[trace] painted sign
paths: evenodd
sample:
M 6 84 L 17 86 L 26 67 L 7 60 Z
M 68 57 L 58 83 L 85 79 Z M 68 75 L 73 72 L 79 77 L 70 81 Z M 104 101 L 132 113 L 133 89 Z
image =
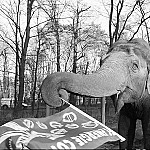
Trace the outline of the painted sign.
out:
M 62 111 L 58 113 L 48 117 L 42 118 L 27 118 L 16 119 L 1 126 L 0 129 L 0 149 L 16 149 L 14 148 L 21 149 L 94 149 L 105 143 L 109 141 L 115 141 L 120 140 L 124 141 L 125 139 L 117 133 L 112 130 L 98 121 L 77 108 L 71 105 L 69 107 Z

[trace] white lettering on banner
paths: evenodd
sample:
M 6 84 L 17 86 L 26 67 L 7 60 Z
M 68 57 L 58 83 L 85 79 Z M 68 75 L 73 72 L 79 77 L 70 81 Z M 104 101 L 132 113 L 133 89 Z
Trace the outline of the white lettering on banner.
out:
M 24 119 L 23 123 L 26 127 L 30 128 L 34 128 L 34 124 L 33 121 L 32 121 L 28 119 Z
M 87 132 L 81 133 L 77 136 L 73 137 L 70 138 L 76 141 L 74 142 L 77 142 L 79 146 L 82 146 L 88 143 L 88 142 L 92 142 L 92 141 L 104 136 L 110 136 L 102 129 L 106 129 L 105 128 L 101 129 L 100 129 Z M 107 129 L 106 130 L 107 132 Z
M 19 132 L 20 135 L 16 142 L 16 145 L 17 149 L 22 149 L 22 145 L 28 145 L 28 143 L 32 140 L 36 138 L 41 137 L 47 138 L 51 140 L 56 140 L 58 138 L 63 137 L 66 135 L 61 135 L 46 133 L 42 133 L 34 131 L 30 131 L 32 132 L 27 132 L 23 133 Z M 9 135 L 11 136 L 10 133 Z
M 98 137 L 96 137 L 93 133 L 93 131 L 89 132 L 86 132 L 87 135 L 93 139 L 98 139 Z
M 103 131 L 95 130 L 93 132 L 93 134 L 99 138 L 100 137 L 105 136 L 109 136 L 105 133 L 107 132 L 105 132 L 101 129 L 99 129 Z
M 70 138 L 76 141 L 74 142 L 76 142 L 81 146 L 85 145 L 85 143 L 78 137 L 80 136 L 75 136 L 77 137 L 72 137 Z
M 87 139 L 84 139 L 86 137 L 82 137 L 84 136 L 80 134 L 79 138 L 85 143 L 87 143 L 89 142 L 85 140 Z M 88 139 L 90 141 L 92 139 Z M 87 135 L 86 134 L 86 136 L 87 136 Z M 88 136 L 88 138 L 89 138 L 89 137 Z
M 19 136 L 17 140 L 16 141 L 17 148 L 21 148 L 22 144 L 23 144 L 27 145 L 29 142 L 35 138 L 41 137 L 42 138 L 46 138 L 53 141 L 52 143 L 50 142 L 46 144 L 49 144 L 44 146 L 49 147 L 52 149 L 76 149 L 76 146 L 81 147 L 95 140 L 96 140 L 101 137 L 108 136 L 113 136 L 118 134 L 114 132 L 110 129 L 106 127 L 102 126 L 104 128 L 98 129 L 100 123 L 91 120 L 91 121 L 84 122 L 84 119 L 81 124 L 80 122 L 75 122 L 77 119 L 76 113 L 70 112 L 64 114 L 61 123 L 56 121 L 52 121 L 44 123 L 37 120 L 23 119 L 23 125 L 22 126 L 14 122 L 9 122 L 2 126 L 8 127 L 13 129 L 15 131 L 8 131 L 1 135 L 0 140 L 0 144 L 10 136 Z M 39 132 L 33 130 L 36 129 L 42 129 L 44 130 L 39 130 Z M 70 134 L 68 133 L 71 129 L 72 131 Z M 45 130 L 49 129 L 49 132 L 45 131 Z M 76 129 L 79 128 L 79 130 L 73 130 Z M 72 137 L 69 136 L 73 135 L 72 136 Z M 51 128 L 48 127 L 50 126 Z M 91 131 L 88 130 L 93 130 Z
M 85 123 L 83 123 L 81 124 L 83 128 L 96 128 L 99 124 L 97 122 L 89 121 Z
M 4 126 L 6 127 L 13 128 L 11 129 L 24 131 L 29 131 L 29 129 L 25 127 L 20 126 L 18 123 L 12 121 L 7 123 L 6 123 L 3 125 L 1 126 L 4 127 Z
M 55 129 L 50 131 L 52 134 L 66 134 L 64 133 L 69 132 L 64 129 Z
M 51 121 L 50 123 L 49 121 L 49 125 L 53 128 L 58 128 L 56 127 L 60 128 L 64 126 L 60 123 L 55 121 Z
M 108 134 L 104 131 L 105 129 L 104 127 L 103 129 L 99 129 L 94 131 L 97 132 L 99 135 L 104 136 L 109 136 L 109 135 L 111 136 L 113 135 L 108 133 Z M 107 131 L 108 130 L 106 130 L 106 131 Z
M 89 142 L 92 141 L 92 138 L 88 135 L 84 133 L 79 134 L 79 136 L 81 140 L 84 140 L 85 143 L 87 143 L 88 140 Z M 84 140 L 85 139 L 85 140 Z
M 106 128 L 101 128 L 105 131 L 107 131 L 110 136 L 112 136 L 116 135 L 116 133 Z
M 67 124 L 64 126 L 70 129 L 74 129 L 79 128 L 79 125 L 75 124 Z
M 62 141 L 66 144 L 69 144 L 70 145 L 70 149 L 76 149 L 76 147 L 73 142 L 72 142 L 68 140 L 64 140 Z
M 37 121 L 36 124 L 37 124 L 39 128 L 44 129 L 48 129 L 48 128 L 44 123 Z
M 77 120 L 77 117 L 75 113 L 71 112 L 67 113 L 66 112 L 63 116 L 63 122 L 69 122 L 67 123 L 72 122 L 73 122 Z
M 51 149 L 76 149 L 76 147 L 73 142 L 72 142 L 68 140 L 62 140 L 61 142 L 57 142 L 56 146 L 53 145 L 49 147 L 51 147 Z
M 65 144 L 62 142 L 57 142 L 57 148 L 60 149 L 69 149 L 69 147 Z

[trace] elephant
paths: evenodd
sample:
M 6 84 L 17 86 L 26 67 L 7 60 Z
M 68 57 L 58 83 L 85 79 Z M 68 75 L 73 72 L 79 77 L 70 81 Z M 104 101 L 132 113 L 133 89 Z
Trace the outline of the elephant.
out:
M 144 146 L 145 149 L 150 149 L 150 96 L 146 88 L 146 92 L 145 92 L 143 97 L 137 101 L 132 103 L 125 103 L 124 105 L 121 109 L 119 113 L 118 126 L 118 133 L 124 137 L 125 139 L 126 137 L 126 141 L 122 142 L 119 141 L 119 148 L 122 149 L 131 149 L 133 148 L 133 144 L 135 136 L 136 122 L 138 119 L 141 120 L 143 132 Z M 116 95 L 110 96 L 112 99 L 114 102 L 116 99 Z
M 136 119 L 137 117 L 133 116 L 136 110 L 131 110 L 140 104 L 142 107 L 144 102 L 146 108 L 149 101 L 150 85 L 150 76 L 149 72 L 150 68 L 150 49 L 148 43 L 142 39 L 138 38 L 129 41 L 125 40 L 121 40 L 114 43 L 113 46 L 109 49 L 107 54 L 103 57 L 102 62 L 100 69 L 93 73 L 88 75 L 75 74 L 70 72 L 56 72 L 49 75 L 43 80 L 41 87 L 41 93 L 44 100 L 47 104 L 57 107 L 61 106 L 62 103 L 61 98 L 68 100 L 68 93 L 75 93 L 81 95 L 93 97 L 98 97 L 111 96 L 116 98 L 113 99 L 116 111 L 121 114 L 119 118 L 118 128 L 118 132 L 123 135 L 127 139 L 131 137 L 125 133 L 120 131 L 128 131 L 130 127 L 134 129 L 136 120 L 132 126 L 133 119 L 129 116 L 123 114 L 126 112 L 128 113 Z M 143 124 L 144 132 L 148 132 L 147 124 Z M 127 142 L 122 144 L 120 147 L 126 147 L 130 141 L 126 140 Z M 145 115 L 146 111 L 143 115 L 145 119 L 149 120 L 149 116 Z M 125 130 L 123 130 L 127 124 L 129 124 Z M 126 121 L 121 119 L 125 119 L 123 118 L 127 117 Z M 149 106 L 148 108 L 143 111 L 149 110 Z M 127 108 L 131 106 L 131 109 Z M 132 135 L 132 140 L 134 137 Z

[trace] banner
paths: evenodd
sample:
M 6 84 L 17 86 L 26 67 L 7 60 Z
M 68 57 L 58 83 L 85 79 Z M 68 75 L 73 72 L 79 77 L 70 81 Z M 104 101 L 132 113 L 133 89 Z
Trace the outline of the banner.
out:
M 0 149 L 56 149 L 94 149 L 105 143 L 109 141 L 115 141 L 119 140 L 124 141 L 125 139 L 117 133 L 112 130 L 98 121 L 74 106 L 70 104 L 70 106 L 64 110 L 51 116 L 43 118 L 24 118 L 16 119 L 5 124 L 0 127 Z

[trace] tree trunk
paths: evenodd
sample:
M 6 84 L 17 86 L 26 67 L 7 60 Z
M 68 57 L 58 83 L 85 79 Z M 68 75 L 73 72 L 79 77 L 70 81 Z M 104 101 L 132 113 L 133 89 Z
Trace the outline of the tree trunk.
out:
M 78 32 L 78 22 L 79 21 L 75 22 L 75 19 L 73 19 L 73 65 L 72 72 L 75 73 L 76 73 L 77 67 L 77 46 Z M 75 95 L 71 93 L 70 96 L 70 103 L 74 105 L 76 104 L 76 95 Z
M 18 55 L 16 53 L 15 82 L 14 81 L 15 93 L 14 93 L 14 99 L 16 99 L 14 100 L 14 108 L 16 108 L 17 102 L 18 101 L 18 98 L 17 98 L 17 82 L 18 82 L 17 79 L 18 79 Z M 17 52 L 16 52 L 17 53 Z M 14 110 L 15 110 L 15 109 Z
M 73 67 L 72 72 L 75 73 L 76 73 L 77 65 L 77 46 L 78 42 L 77 44 L 78 36 L 78 30 L 79 18 L 78 13 L 77 11 L 76 21 L 76 23 L 74 18 L 73 20 Z
M 16 109 L 17 111 L 16 107 L 17 108 L 18 95 L 17 90 L 18 76 L 18 68 L 19 58 L 19 54 L 18 39 L 18 29 L 19 19 L 20 5 L 20 0 L 18 0 L 17 13 L 17 22 L 15 28 L 16 28 L 15 37 L 16 52 L 16 58 L 15 62 L 16 60 L 15 74 L 15 80 L 14 85 L 15 89 L 14 98 L 14 113 L 17 113 Z
M 39 40 L 39 44 L 37 54 L 36 65 L 35 69 L 34 82 L 33 89 L 33 93 L 32 98 L 33 96 L 32 107 L 32 116 L 34 113 L 35 99 L 36 89 L 37 77 L 38 63 L 39 59 L 40 47 L 40 40 L 38 37 Z M 39 37 L 39 32 L 38 35 Z
M 32 7 L 34 0 L 27 0 L 27 24 L 25 32 L 25 39 L 24 44 L 22 40 L 22 51 L 20 60 L 19 69 L 19 88 L 18 103 L 17 110 L 21 110 L 22 106 L 23 99 L 24 93 L 24 78 L 25 64 L 27 51 L 30 35 L 30 23 L 31 17 Z
M 17 109 L 18 111 L 21 110 L 22 106 L 23 99 L 24 93 L 24 77 L 25 65 L 25 61 L 23 60 L 21 60 L 21 64 L 19 66 L 19 91 L 18 100 L 18 104 Z
M 34 76 L 34 81 L 33 88 L 32 99 L 33 97 L 32 102 L 32 115 L 34 115 L 35 97 L 36 91 L 37 77 L 38 66 L 39 58 L 40 51 L 41 45 L 40 31 L 38 27 L 39 21 L 38 23 L 39 19 L 39 13 L 38 11 L 37 23 L 37 27 L 38 41 L 38 45 L 36 59 L 35 69 Z
M 111 9 L 109 19 L 109 32 L 110 44 L 110 48 L 112 46 L 113 42 L 112 30 L 111 26 L 113 17 L 113 0 L 111 0 Z
M 57 72 L 60 72 L 60 39 L 58 29 L 58 20 L 56 25 L 57 27 L 56 33 L 55 31 L 56 35 L 57 47 Z

